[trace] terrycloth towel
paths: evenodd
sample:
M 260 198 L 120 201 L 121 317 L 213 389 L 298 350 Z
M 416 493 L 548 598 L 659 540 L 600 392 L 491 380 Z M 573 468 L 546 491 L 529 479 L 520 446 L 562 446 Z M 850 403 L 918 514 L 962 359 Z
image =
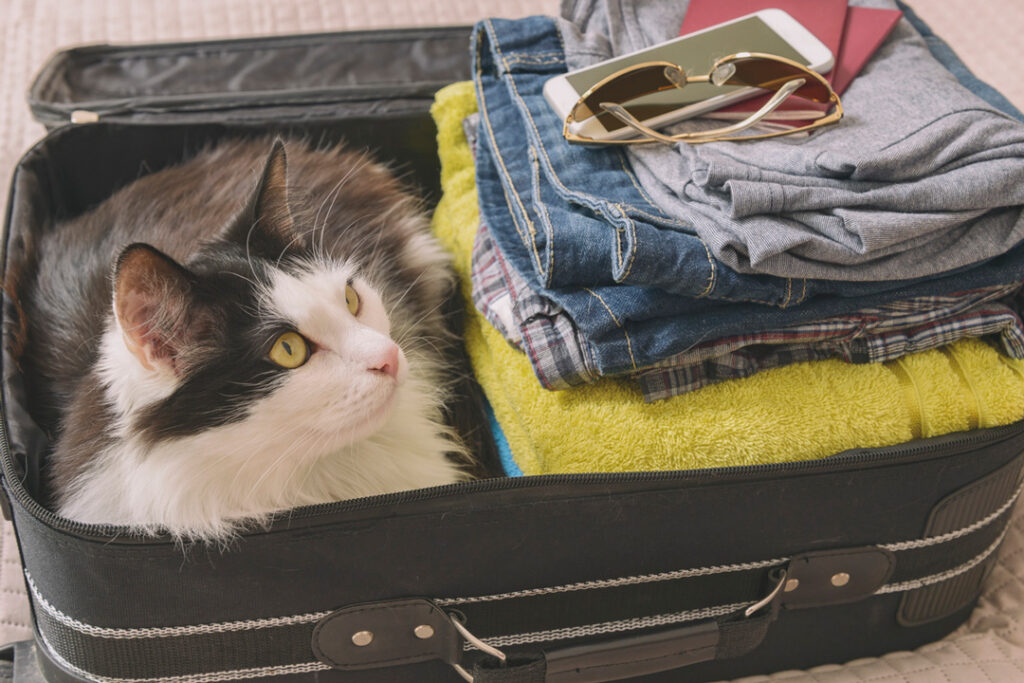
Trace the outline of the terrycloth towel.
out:
M 473 160 L 460 122 L 476 108 L 471 84 L 459 82 L 438 92 L 433 112 L 437 124 L 443 195 L 433 218 L 434 231 L 454 256 L 466 305 L 465 340 L 473 367 L 520 468 L 525 474 L 682 469 L 759 464 L 820 458 L 853 448 L 886 446 L 957 431 L 1008 424 L 1024 417 L 1024 361 L 1010 360 L 982 341 L 968 340 L 884 364 L 850 365 L 837 360 L 802 363 L 727 382 L 653 404 L 646 403 L 633 382 L 608 380 L 562 392 L 549 392 L 537 385 L 527 357 L 511 346 L 472 306 L 470 284 L 472 246 L 478 222 Z

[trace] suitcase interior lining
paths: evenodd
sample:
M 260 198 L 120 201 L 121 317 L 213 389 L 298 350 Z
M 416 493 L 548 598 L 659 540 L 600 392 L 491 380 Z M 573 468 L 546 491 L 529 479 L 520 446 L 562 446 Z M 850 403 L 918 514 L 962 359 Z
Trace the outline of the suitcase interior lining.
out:
M 352 147 L 366 149 L 385 161 L 432 206 L 439 196 L 439 170 L 435 148 L 436 128 L 428 115 L 423 112 L 401 116 L 350 119 L 294 126 L 197 124 L 162 126 L 111 124 L 67 127 L 54 133 L 26 154 L 13 183 L 9 219 L 10 231 L 4 244 L 6 272 L 23 257 L 26 232 L 51 229 L 56 223 L 88 210 L 142 174 L 154 172 L 184 160 L 218 139 L 265 136 L 269 134 L 298 135 L 322 144 L 344 140 Z M 8 340 L 3 346 L 3 391 L 10 441 L 29 493 L 46 505 L 45 459 L 55 425 L 47 423 L 33 403 L 30 377 L 23 376 L 12 360 Z M 473 380 L 462 349 L 454 360 L 460 378 L 448 418 L 478 456 L 481 465 L 473 472 L 479 476 L 495 476 L 501 469 L 489 430 L 480 427 L 487 424 L 478 388 Z M 13 300 L 5 292 L 4 329 L 8 335 L 15 313 Z M 461 306 L 454 296 L 448 306 L 453 329 L 460 329 Z M 373 139 L 374 146 L 359 143 Z
M 103 115 L 167 117 L 176 111 L 277 108 L 261 117 L 265 120 L 288 118 L 289 112 L 280 109 L 288 104 L 361 100 L 380 110 L 386 101 L 415 96 L 428 99 L 444 84 L 471 77 L 466 56 L 469 27 L 349 32 L 345 33 L 120 47 L 103 45 L 67 50 L 56 55 L 39 73 L 28 95 L 35 117 L 50 124 L 68 121 L 72 111 L 83 110 Z M 310 118 L 310 111 L 289 113 Z

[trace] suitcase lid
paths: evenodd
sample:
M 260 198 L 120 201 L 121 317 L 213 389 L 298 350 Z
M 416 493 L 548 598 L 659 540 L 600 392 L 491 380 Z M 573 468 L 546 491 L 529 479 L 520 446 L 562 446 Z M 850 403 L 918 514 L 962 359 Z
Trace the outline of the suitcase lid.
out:
M 33 82 L 27 97 L 34 117 L 48 127 L 110 119 L 149 122 L 229 122 L 323 118 L 367 114 L 386 116 L 411 110 L 427 110 L 437 89 L 454 81 L 470 79 L 469 26 L 356 31 L 192 42 L 137 45 L 94 45 L 63 50 L 52 56 Z

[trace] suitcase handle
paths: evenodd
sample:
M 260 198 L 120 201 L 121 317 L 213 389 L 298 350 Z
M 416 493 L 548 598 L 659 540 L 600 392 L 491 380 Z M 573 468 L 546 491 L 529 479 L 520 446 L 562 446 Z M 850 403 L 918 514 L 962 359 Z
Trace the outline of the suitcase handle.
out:
M 777 616 L 782 592 L 787 580 L 786 569 L 776 569 L 769 575 L 776 585 L 765 598 L 747 608 L 741 617 L 732 621 L 720 622 L 712 619 L 652 634 L 625 637 L 596 644 L 574 646 L 508 658 L 488 646 L 483 650 L 493 657 L 476 662 L 471 674 L 458 664 L 453 664 L 457 672 L 469 683 L 600 683 L 666 671 L 718 658 L 738 656 L 752 650 L 762 642 L 770 625 Z M 480 642 L 453 616 L 453 623 L 466 640 L 478 647 Z
M 725 605 L 731 608 L 712 617 L 655 632 L 624 636 L 595 643 L 507 654 L 498 649 L 501 639 L 489 638 L 491 644 L 475 636 L 467 627 L 464 613 L 423 598 L 356 604 L 334 611 L 319 621 L 313 633 L 313 650 L 318 660 L 338 670 L 357 671 L 440 659 L 450 665 L 467 683 L 600 683 L 671 670 L 706 661 L 739 657 L 760 646 L 781 608 L 800 609 L 858 601 L 877 593 L 893 573 L 895 562 L 893 552 L 877 546 L 816 551 L 797 555 L 763 573 L 761 567 L 750 571 L 744 579 L 765 587 L 761 598 L 743 605 Z M 603 631 L 581 628 L 579 633 L 562 638 L 592 638 Z M 466 650 L 478 651 L 467 660 Z

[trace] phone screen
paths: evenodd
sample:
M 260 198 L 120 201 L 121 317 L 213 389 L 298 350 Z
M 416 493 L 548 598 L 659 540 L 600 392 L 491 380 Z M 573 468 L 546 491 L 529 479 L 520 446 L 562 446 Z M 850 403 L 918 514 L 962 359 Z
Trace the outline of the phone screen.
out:
M 782 56 L 807 65 L 807 59 L 756 15 L 742 20 L 670 43 L 661 45 L 639 53 L 608 61 L 587 69 L 565 75 L 566 79 L 576 92 L 583 93 L 600 80 L 629 66 L 650 61 L 665 61 L 680 65 L 688 75 L 707 74 L 716 60 L 740 52 L 761 52 Z M 681 89 L 673 89 L 631 100 L 628 104 L 629 111 L 641 121 L 720 95 L 732 92 L 743 86 L 717 86 L 702 83 L 689 85 Z M 601 112 L 596 117 L 609 132 L 624 126 L 616 117 Z

